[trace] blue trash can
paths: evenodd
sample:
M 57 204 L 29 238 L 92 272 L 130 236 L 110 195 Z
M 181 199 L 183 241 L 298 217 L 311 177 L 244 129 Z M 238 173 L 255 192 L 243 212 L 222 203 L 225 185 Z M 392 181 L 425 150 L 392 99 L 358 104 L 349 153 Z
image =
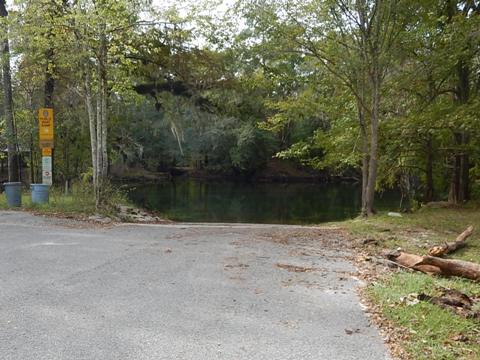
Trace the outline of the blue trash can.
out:
M 20 207 L 22 203 L 22 193 L 21 189 L 22 185 L 21 182 L 8 182 L 3 184 L 5 189 L 6 199 L 7 197 L 7 203 L 9 207 Z
M 42 184 L 31 184 L 31 200 L 33 204 L 43 204 L 48 203 L 49 199 L 49 189 L 50 185 Z

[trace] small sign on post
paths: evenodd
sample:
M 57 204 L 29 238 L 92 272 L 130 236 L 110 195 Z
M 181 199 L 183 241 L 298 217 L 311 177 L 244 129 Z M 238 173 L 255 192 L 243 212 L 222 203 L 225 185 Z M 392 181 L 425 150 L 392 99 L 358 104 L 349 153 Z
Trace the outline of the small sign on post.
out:
M 39 138 L 40 148 L 50 148 L 50 149 L 54 148 L 54 126 L 53 113 L 53 109 L 49 108 L 41 108 L 38 115 L 39 127 Z
M 53 108 L 41 108 L 38 113 L 39 129 L 39 144 L 42 151 L 42 183 L 48 185 L 52 185 L 52 150 L 54 147 L 54 127 Z
M 42 159 L 42 183 L 48 185 L 52 185 L 52 157 L 50 156 L 43 156 Z

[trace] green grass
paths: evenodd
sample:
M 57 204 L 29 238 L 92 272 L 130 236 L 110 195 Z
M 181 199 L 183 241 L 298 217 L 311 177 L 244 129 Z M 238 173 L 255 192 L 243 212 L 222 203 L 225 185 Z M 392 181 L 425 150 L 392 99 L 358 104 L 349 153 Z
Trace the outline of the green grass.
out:
M 404 328 L 408 336 L 402 346 L 412 359 L 480 359 L 480 320 L 466 319 L 452 312 L 426 302 L 421 302 L 415 305 L 406 305 L 400 299 L 411 294 L 425 293 L 429 295 L 437 295 L 439 287 L 454 288 L 472 297 L 480 297 L 480 284 L 469 280 L 459 279 L 449 279 L 434 277 L 417 272 L 400 271 L 382 275 L 380 279 L 367 287 L 366 294 L 381 310 L 385 318 L 391 321 L 399 330 Z M 467 246 L 448 256 L 452 258 L 480 262 L 480 208 L 476 203 L 464 207 L 446 208 L 423 208 L 411 214 L 402 214 L 402 217 L 390 217 L 385 214 L 380 214 L 367 220 L 356 219 L 342 223 L 341 226 L 347 229 L 353 237 L 361 239 L 376 239 L 375 245 L 367 245 L 366 250 L 379 256 L 382 250 L 401 248 L 406 251 L 421 255 L 426 254 L 430 247 L 442 244 L 446 241 L 452 241 L 471 224 L 477 228 L 467 242 Z M 455 335 L 465 335 L 469 340 L 465 342 L 455 340 Z
M 414 305 L 406 305 L 400 298 L 413 294 L 426 293 L 432 295 L 438 294 L 438 287 L 455 288 L 471 296 L 480 296 L 480 287 L 472 282 L 464 280 L 441 279 L 422 274 L 399 272 L 385 277 L 370 286 L 367 290 L 367 296 L 380 306 L 384 316 L 398 326 L 404 329 L 408 333 L 408 338 L 403 346 L 412 359 L 424 360 L 439 359 L 479 359 L 480 345 L 477 341 L 480 337 L 480 322 L 470 319 L 463 318 L 448 310 L 442 309 L 435 305 L 425 302 L 420 302 Z M 468 340 L 464 342 L 454 340 L 457 335 L 464 335 Z
M 106 206 L 101 209 L 96 209 L 93 193 L 91 187 L 80 184 L 75 184 L 72 188 L 68 195 L 64 195 L 64 190 L 59 188 L 51 188 L 48 204 L 39 205 L 37 204 L 32 204 L 30 191 L 23 190 L 22 195 L 22 206 L 19 210 L 26 210 L 33 211 L 45 214 L 68 216 L 86 216 L 94 214 L 111 215 L 115 213 L 113 205 L 128 204 L 124 196 L 117 190 L 110 190 L 111 194 L 108 196 L 109 202 Z M 5 193 L 0 194 L 0 209 L 10 209 L 7 204 Z
M 480 209 L 476 203 L 465 207 L 445 208 L 434 209 L 430 208 L 423 208 L 411 214 L 402 214 L 402 218 L 390 217 L 385 214 L 381 214 L 367 220 L 356 219 L 342 223 L 341 226 L 345 227 L 355 238 L 372 238 L 377 240 L 377 250 L 384 249 L 394 249 L 400 247 L 406 251 L 424 255 L 430 247 L 442 244 L 446 241 L 454 241 L 457 236 L 470 225 L 474 225 L 476 228 L 473 234 L 467 241 L 468 246 L 455 252 L 454 258 L 480 262 Z

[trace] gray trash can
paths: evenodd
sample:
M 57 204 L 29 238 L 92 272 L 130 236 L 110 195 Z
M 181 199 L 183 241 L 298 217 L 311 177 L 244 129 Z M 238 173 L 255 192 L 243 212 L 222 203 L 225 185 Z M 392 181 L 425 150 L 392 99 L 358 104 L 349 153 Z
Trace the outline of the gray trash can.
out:
M 20 207 L 22 203 L 22 193 L 21 189 L 22 185 L 21 182 L 6 182 L 8 183 L 4 183 L 5 192 L 7 200 L 7 203 L 9 207 Z
M 51 186 L 44 184 L 31 184 L 31 199 L 33 204 L 43 204 L 48 203 L 49 199 L 49 187 Z

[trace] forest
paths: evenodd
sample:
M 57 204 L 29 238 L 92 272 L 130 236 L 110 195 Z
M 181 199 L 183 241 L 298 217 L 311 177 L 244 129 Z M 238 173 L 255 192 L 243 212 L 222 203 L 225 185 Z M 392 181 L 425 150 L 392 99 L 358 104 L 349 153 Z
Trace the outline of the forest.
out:
M 361 183 L 361 211 L 364 216 L 375 214 L 375 194 L 390 188 L 398 188 L 411 205 L 441 200 L 456 204 L 480 198 L 480 1 L 441 0 L 304 0 L 275 0 L 199 1 L 181 4 L 134 0 L 16 0 L 12 3 L 2 0 L 0 6 L 2 33 L 2 95 L 0 130 L 1 164 L 0 181 L 40 182 L 42 153 L 38 143 L 38 109 L 44 107 L 55 109 L 54 184 L 61 186 L 66 182 L 92 182 L 98 204 L 105 200 L 104 189 L 110 178 L 130 172 L 172 173 L 177 169 L 197 169 L 211 175 L 251 178 L 273 161 L 283 161 L 320 172 L 330 179 L 347 179 Z

